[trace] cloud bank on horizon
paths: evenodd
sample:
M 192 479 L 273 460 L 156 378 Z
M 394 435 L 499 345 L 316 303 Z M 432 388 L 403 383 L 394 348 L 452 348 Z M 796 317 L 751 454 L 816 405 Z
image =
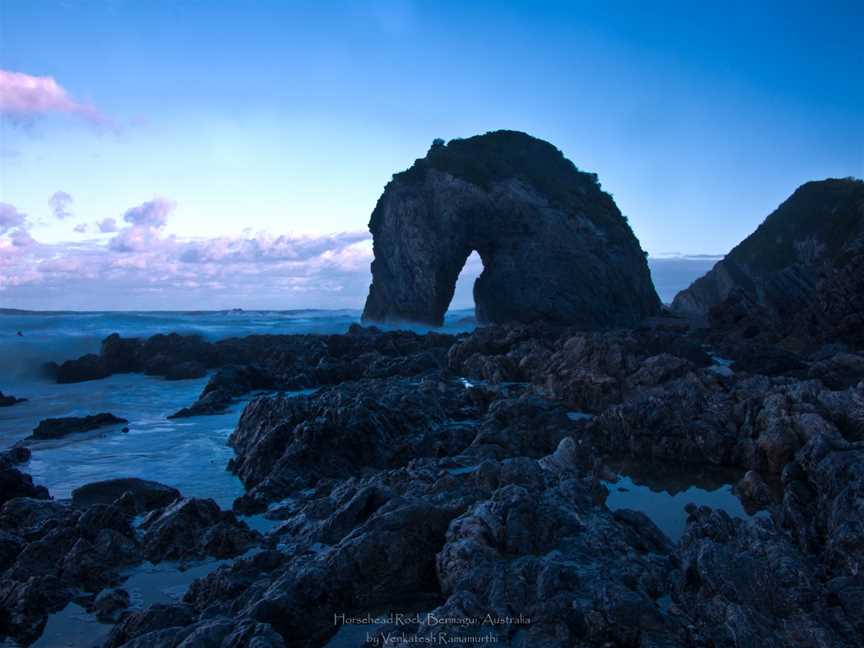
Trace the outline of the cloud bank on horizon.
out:
M 10 204 L 0 203 L 0 303 L 5 307 L 63 309 L 191 309 L 190 293 L 195 295 L 194 308 L 274 308 L 287 302 L 299 307 L 355 308 L 365 292 L 372 247 L 368 231 L 343 232 L 317 236 L 243 232 L 240 236 L 187 239 L 167 234 L 163 230 L 178 206 L 173 200 L 157 197 L 127 210 L 121 217 L 122 227 L 112 218 L 91 224 L 93 230 L 110 236 L 79 241 L 46 244 L 38 242 L 28 233 L 31 225 L 27 217 Z M 84 222 L 71 228 L 79 231 Z

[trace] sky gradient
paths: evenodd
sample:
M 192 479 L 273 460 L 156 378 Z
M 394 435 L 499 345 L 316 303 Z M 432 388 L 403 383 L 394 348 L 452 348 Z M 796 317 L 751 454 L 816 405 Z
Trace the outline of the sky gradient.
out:
M 859 43 L 864 7 L 860 2 L 657 3 L 535 2 L 292 2 L 0 0 L 0 308 L 229 308 L 361 307 L 367 287 L 371 246 L 365 228 L 375 203 L 389 177 L 423 155 L 434 138 L 452 139 L 501 128 L 522 130 L 552 142 L 581 169 L 598 172 L 650 256 L 687 256 L 686 267 L 708 263 L 694 255 L 722 255 L 749 233 L 799 185 L 811 179 L 864 175 L 864 50 Z

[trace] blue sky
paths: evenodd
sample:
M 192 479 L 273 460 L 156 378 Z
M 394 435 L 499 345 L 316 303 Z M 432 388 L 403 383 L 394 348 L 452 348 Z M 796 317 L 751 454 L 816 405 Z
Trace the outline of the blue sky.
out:
M 274 280 L 252 306 L 362 305 L 364 279 L 343 277 L 367 269 L 368 243 L 356 240 L 389 177 L 423 155 L 434 137 L 454 138 L 502 128 L 523 130 L 554 143 L 581 168 L 597 172 L 651 255 L 724 253 L 738 242 L 801 183 L 813 179 L 864 174 L 864 49 L 859 42 L 864 9 L 861 2 L 784 3 L 410 2 L 0 1 L 0 69 L 37 78 L 52 77 L 66 97 L 52 109 L 7 115 L 0 125 L 0 201 L 15 209 L 36 249 L 0 265 L 19 279 L 0 284 L 0 305 L 56 305 L 87 267 L 107 262 L 101 252 L 118 233 L 94 225 L 114 218 L 118 230 L 135 228 L 142 247 L 98 270 L 115 278 L 83 285 L 95 306 L 126 307 L 196 295 L 196 307 L 233 305 L 242 287 L 223 280 L 235 270 L 214 270 L 194 287 L 196 269 L 181 268 L 182 282 L 170 270 L 191 240 L 207 239 L 211 265 L 242 248 L 252 276 L 252 240 L 272 263 L 257 274 Z M 150 230 L 123 218 L 130 209 L 147 205 L 165 214 Z M 285 251 L 290 244 L 317 251 L 320 239 L 337 243 L 328 259 Z M 68 194 L 66 218 L 57 218 L 49 199 L 59 191 Z M 134 266 L 153 283 L 142 292 L 141 279 L 121 274 Z

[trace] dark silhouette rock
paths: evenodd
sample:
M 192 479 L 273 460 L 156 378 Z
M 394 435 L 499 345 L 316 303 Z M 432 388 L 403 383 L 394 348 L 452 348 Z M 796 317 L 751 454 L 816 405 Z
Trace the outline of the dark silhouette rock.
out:
M 127 496 L 127 500 L 132 501 L 134 513 L 142 513 L 166 506 L 179 499 L 181 495 L 178 490 L 157 482 L 134 478 L 120 478 L 89 483 L 74 490 L 72 494 L 72 506 L 78 508 L 84 508 L 97 504 L 109 504 L 114 502 L 122 496 Z
M 0 392 L 0 407 L 6 407 L 14 405 L 23 402 L 27 400 L 26 398 L 19 398 L 9 395 L 4 395 L 3 392 Z
M 707 316 L 711 311 L 712 326 L 734 330 L 738 336 L 749 338 L 770 336 L 775 342 L 785 336 L 831 341 L 848 340 L 857 345 L 864 343 L 864 288 L 860 280 L 864 266 L 864 181 L 848 178 L 810 182 L 801 186 L 760 225 L 756 231 L 738 245 L 708 273 L 676 296 L 672 305 L 674 311 L 687 315 Z
M 260 537 L 244 523 L 237 520 L 232 512 L 222 511 L 213 500 L 189 498 L 180 500 L 165 508 L 151 512 L 139 525 L 144 533 L 142 539 L 145 554 L 150 561 L 157 562 L 164 560 L 182 560 L 212 556 L 219 558 L 235 557 L 244 551 Z
M 104 363 L 99 355 L 93 354 L 88 354 L 74 360 L 68 360 L 57 366 L 55 372 L 57 383 L 74 383 L 102 379 L 111 375 L 110 368 Z
M 0 505 L 15 498 L 23 498 L 48 499 L 48 492 L 46 488 L 42 486 L 34 485 L 31 476 L 11 467 L 4 467 L 0 463 Z
M 643 250 L 609 194 L 601 190 L 595 174 L 581 172 L 551 144 L 516 131 L 498 131 L 434 146 L 407 171 L 394 175 L 377 204 L 368 227 L 374 236 L 373 278 L 362 319 L 383 322 L 412 321 L 441 326 L 458 276 L 470 252 L 478 251 L 485 269 L 474 285 L 477 320 L 482 323 L 541 320 L 568 323 L 591 329 L 630 325 L 658 312 L 660 304 L 652 284 Z
M 80 417 L 51 418 L 42 420 L 33 431 L 33 439 L 54 439 L 63 437 L 69 434 L 86 432 L 103 427 L 127 423 L 126 419 L 120 418 L 108 413 L 99 413 L 99 414 Z
M 13 466 L 27 461 L 30 457 L 30 450 L 22 446 L 17 446 L 0 453 L 0 506 L 11 499 L 20 498 L 48 499 L 48 492 L 45 487 L 34 485 L 33 481 L 31 476 L 18 470 Z
M 91 613 L 95 614 L 98 620 L 103 623 L 114 622 L 118 621 L 122 612 L 128 608 L 130 604 L 130 597 L 128 592 L 122 588 L 104 590 L 98 594 L 93 602 L 88 609 Z

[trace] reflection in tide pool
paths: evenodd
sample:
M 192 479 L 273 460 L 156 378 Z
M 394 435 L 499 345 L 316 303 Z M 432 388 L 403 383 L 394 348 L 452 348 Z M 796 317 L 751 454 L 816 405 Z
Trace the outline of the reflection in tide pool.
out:
M 182 571 L 177 563 L 161 563 L 157 565 L 146 563 L 127 572 L 129 578 L 119 586 L 130 593 L 131 610 L 143 609 L 155 603 L 173 603 L 180 602 L 193 581 L 211 572 L 221 565 L 231 562 L 227 560 L 211 560 L 184 565 Z M 102 645 L 110 632 L 111 624 L 102 624 L 77 603 L 71 603 L 61 611 L 51 616 L 42 635 L 31 648 L 83 648 Z
M 746 519 L 751 517 L 731 488 L 744 474 L 739 470 L 708 467 L 687 467 L 658 464 L 645 465 L 631 460 L 609 462 L 610 466 L 620 474 L 618 480 L 604 482 L 610 492 L 605 504 L 611 509 L 633 509 L 644 513 L 671 539 L 677 542 L 685 531 L 687 515 L 684 508 L 689 503 L 725 511 L 731 516 Z

